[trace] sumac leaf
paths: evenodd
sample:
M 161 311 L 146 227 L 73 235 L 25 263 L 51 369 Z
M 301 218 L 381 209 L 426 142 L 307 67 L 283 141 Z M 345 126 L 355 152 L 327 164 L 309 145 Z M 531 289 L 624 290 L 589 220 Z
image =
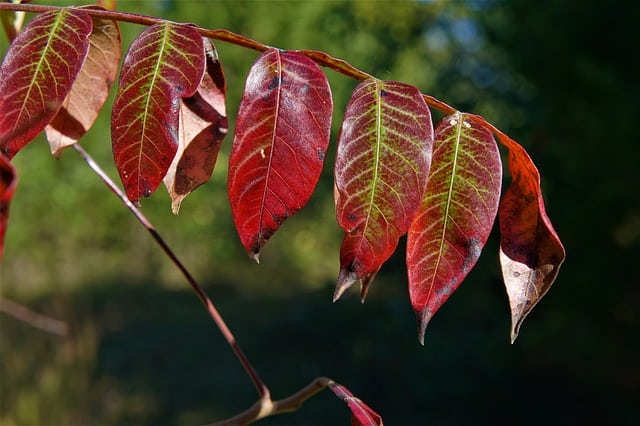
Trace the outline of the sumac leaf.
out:
M 64 9 L 43 13 L 32 20 L 11 44 L 0 69 L 0 149 L 10 159 L 21 149 L 38 135 L 55 115 L 69 92 L 85 60 L 89 47 L 89 35 L 92 29 L 91 17 L 79 9 Z
M 17 180 L 15 169 L 6 156 L 0 153 L 0 261 L 2 261 L 4 245 L 4 238 L 7 227 L 10 203 L 14 193 Z
M 381 416 L 378 414 L 362 401 L 351 393 L 346 387 L 334 382 L 330 382 L 329 387 L 334 393 L 338 397 L 346 403 L 351 411 L 352 415 L 351 426 L 383 426 L 383 422 Z
M 248 76 L 240 105 L 229 163 L 228 190 L 233 216 L 241 241 L 250 256 L 257 260 L 261 249 L 284 221 L 302 208 L 308 201 L 319 179 L 329 141 L 333 103 L 327 78 L 315 62 L 300 53 L 269 49 L 262 54 L 253 65 Z
M 335 169 L 335 191 L 337 220 L 345 232 L 340 255 L 341 268 L 334 299 L 339 298 L 343 292 L 357 280 L 362 282 L 361 298 L 365 296 L 368 286 L 378 270 L 394 251 L 401 236 L 406 233 L 421 203 L 425 190 L 430 166 L 434 134 L 430 112 L 418 89 L 403 83 L 370 79 L 362 82 L 356 87 L 347 106 L 339 138 Z
M 70 91 L 54 119 L 45 127 L 45 133 L 53 155 L 58 157 L 64 148 L 75 143 L 88 131 L 95 121 L 108 96 L 110 88 L 116 77 L 121 55 L 121 36 L 119 27 L 116 21 L 101 18 L 93 17 L 93 31 L 89 37 L 90 47 L 85 61 Z
M 165 177 L 164 181 L 172 200 L 172 208 L 174 215 L 178 213 L 181 202 L 191 191 L 209 180 L 213 171 L 222 141 L 228 130 L 225 101 L 225 81 L 222 67 L 214 47 L 208 39 L 203 39 L 206 52 L 206 71 L 197 91 L 193 96 L 181 100 L 178 151 Z
M 489 235 L 497 213 L 501 186 L 502 170 L 500 155 L 491 131 L 467 118 L 465 114 L 455 113 L 443 118 L 436 128 L 431 169 L 425 195 L 418 214 L 411 225 L 407 237 L 407 260 L 410 299 L 419 321 L 419 340 L 423 343 L 426 328 L 431 318 L 461 283 L 476 263 Z
M 547 292 L 555 279 L 565 258 L 565 250 L 546 213 L 540 186 L 540 174 L 525 149 L 503 133 L 498 133 L 498 138 L 509 150 L 509 168 L 512 180 L 500 203 L 499 216 L 501 237 L 500 250 L 500 259 L 503 277 L 510 304 L 512 320 L 511 341 L 515 341 L 524 318 Z
M 194 28 L 188 25 L 165 22 L 150 26 L 133 41 L 124 60 L 112 113 L 111 125 L 114 160 L 129 199 L 134 202 L 153 193 L 162 181 L 178 149 L 180 99 L 191 96 L 196 92 L 205 71 L 204 48 L 202 38 Z

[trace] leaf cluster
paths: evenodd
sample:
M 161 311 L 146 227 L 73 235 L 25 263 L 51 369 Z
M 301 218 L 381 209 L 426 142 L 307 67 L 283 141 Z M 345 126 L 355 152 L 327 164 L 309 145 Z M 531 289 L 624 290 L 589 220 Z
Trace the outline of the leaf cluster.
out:
M 340 268 L 334 302 L 354 283 L 360 283 L 363 302 L 377 272 L 396 250 L 400 238 L 406 235 L 409 296 L 419 324 L 419 338 L 422 343 L 428 322 L 475 266 L 497 217 L 500 223 L 500 262 L 512 313 L 511 341 L 516 339 L 522 320 L 551 287 L 565 256 L 564 249 L 546 213 L 537 169 L 523 147 L 480 116 L 460 111 L 406 83 L 379 79 L 321 51 L 276 49 L 226 30 L 205 30 L 193 25 L 107 11 L 99 7 L 29 9 L 40 14 L 9 37 L 14 37 L 0 68 L 0 251 L 17 178 L 11 159 L 44 130 L 54 156 L 74 146 L 92 126 L 117 78 L 114 104 L 111 113 L 111 134 L 113 158 L 129 202 L 134 207 L 164 184 L 172 199 L 172 210 L 177 213 L 183 199 L 212 176 L 221 143 L 228 132 L 225 73 L 212 39 L 232 43 L 262 52 L 248 72 L 236 122 L 228 168 L 228 195 L 238 235 L 249 256 L 258 261 L 261 250 L 282 224 L 307 204 L 318 183 L 327 156 L 334 112 L 330 85 L 321 65 L 358 80 L 341 122 L 334 164 L 336 219 L 344 233 L 340 254 Z M 338 385 L 325 383 L 348 402 L 360 425 L 382 423 L 374 412 Z M 121 66 L 120 20 L 148 25 L 128 47 Z M 496 138 L 508 151 L 508 166 L 512 181 L 500 199 L 503 167 Z M 438 110 L 445 115 L 434 124 L 431 111 Z

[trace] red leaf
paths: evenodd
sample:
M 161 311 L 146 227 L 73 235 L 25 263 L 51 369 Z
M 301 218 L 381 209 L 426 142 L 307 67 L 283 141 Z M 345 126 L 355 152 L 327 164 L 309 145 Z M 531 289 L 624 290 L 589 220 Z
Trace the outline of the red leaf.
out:
M 197 187 L 209 180 L 214 168 L 222 140 L 228 131 L 225 102 L 225 83 L 223 71 L 214 47 L 208 39 L 202 38 L 206 48 L 206 72 L 196 94 L 181 101 L 179 139 L 178 151 L 165 177 L 164 181 L 172 200 L 172 211 L 177 214 L 182 200 Z
M 234 220 L 241 240 L 248 253 L 257 260 L 261 249 L 284 221 L 298 211 L 307 203 L 319 179 L 329 141 L 333 104 L 329 85 L 325 75 L 315 62 L 300 53 L 269 49 L 260 56 L 254 64 L 248 76 L 238 115 L 234 140 L 229 163 L 228 189 Z
M 499 140 L 509 149 L 509 165 L 512 181 L 500 204 L 499 215 L 501 237 L 500 258 L 503 276 L 510 303 L 512 320 L 511 341 L 515 341 L 524 318 L 547 292 L 558 274 L 559 269 L 565 258 L 565 250 L 546 213 L 540 186 L 540 175 L 528 154 L 521 146 L 503 133 L 498 133 Z
M 0 262 L 2 258 L 4 246 L 4 236 L 7 228 L 10 202 L 14 193 L 17 180 L 15 169 L 8 159 L 0 152 Z
M 92 126 L 107 98 L 110 88 L 116 77 L 121 54 L 121 36 L 117 21 L 93 17 L 93 31 L 89 37 L 90 46 L 86 60 L 62 106 L 55 117 L 44 130 L 46 134 L 53 155 L 58 157 L 64 148 L 77 142 L 88 130 Z
M 354 426 L 383 426 L 383 422 L 381 416 L 378 414 L 358 398 L 353 395 L 346 387 L 334 382 L 330 382 L 329 386 L 336 396 L 346 402 L 352 413 L 352 419 L 351 424 Z
M 434 138 L 430 112 L 418 89 L 408 84 L 370 79 L 362 82 L 356 87 L 347 106 L 340 134 L 335 167 L 336 202 L 337 220 L 345 232 L 340 255 L 341 269 L 334 297 L 336 301 L 346 289 L 358 280 L 362 281 L 362 298 L 366 295 L 367 288 L 378 270 L 394 251 L 401 236 L 406 233 L 415 215 L 423 197 L 427 182 Z
M 57 11 L 44 13 L 34 18 L 16 38 L 8 50 L 0 70 L 0 149 L 9 159 L 40 133 L 53 118 L 69 92 L 83 64 L 89 48 L 88 37 L 92 29 L 92 19 L 81 10 L 64 8 Z
M 442 118 L 436 129 L 432 165 L 425 195 L 419 213 L 409 228 L 407 243 L 407 260 L 410 298 L 419 320 L 419 340 L 423 343 L 426 328 L 431 318 L 460 284 L 474 266 L 489 235 L 496 216 L 501 186 L 502 169 L 500 155 L 491 131 L 467 118 L 466 114 L 456 113 Z
M 192 26 L 165 22 L 149 27 L 137 37 L 131 45 L 123 63 L 117 95 L 114 103 L 111 121 L 114 159 L 128 197 L 133 202 L 154 192 L 164 177 L 177 151 L 178 141 L 180 98 L 189 97 L 195 93 L 203 76 L 205 63 L 202 37 Z

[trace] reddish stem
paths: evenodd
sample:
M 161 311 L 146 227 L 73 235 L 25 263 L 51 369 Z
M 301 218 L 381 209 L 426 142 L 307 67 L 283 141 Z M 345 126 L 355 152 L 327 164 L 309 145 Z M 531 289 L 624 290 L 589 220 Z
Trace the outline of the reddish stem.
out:
M 139 221 L 148 231 L 156 242 L 182 273 L 206 308 L 215 323 L 234 352 L 250 378 L 259 394 L 262 399 L 270 400 L 270 392 L 238 344 L 233 334 L 216 308 L 214 304 L 184 265 L 164 240 L 152 224 L 136 206 L 128 199 L 126 195 L 110 178 L 85 150 L 77 143 L 73 145 L 73 147 L 107 186 L 135 216 Z
M 149 221 L 78 143 L 72 146 L 84 159 L 91 168 L 116 195 L 150 233 L 155 241 L 182 273 L 204 305 L 242 365 L 259 393 L 260 399 L 247 411 L 220 423 L 226 425 L 245 424 L 270 415 L 297 410 L 305 400 L 333 383 L 330 379 L 322 377 L 316 379 L 306 387 L 289 397 L 279 401 L 272 401 L 269 390 L 244 354 L 232 333 L 208 296 Z M 332 56 L 324 52 L 311 50 L 299 50 L 299 52 L 307 56 L 319 64 L 346 76 L 358 80 L 376 78 L 343 60 Z M 225 29 L 206 29 L 193 26 L 202 36 L 262 52 L 270 48 L 269 46 Z M 165 19 L 130 13 L 115 11 L 83 8 L 84 12 L 92 16 L 146 26 L 167 22 Z M 0 3 L 0 10 L 8 10 L 41 13 L 58 10 L 63 7 L 40 5 Z M 455 108 L 429 95 L 422 95 L 429 106 L 448 114 L 456 112 Z M 489 127 L 499 136 L 507 136 L 478 115 L 471 118 Z
M 353 66 L 344 60 L 334 57 L 324 52 L 311 50 L 298 50 L 320 65 L 331 69 L 344 75 L 358 80 L 362 80 L 375 77 Z M 252 39 L 225 29 L 206 29 L 194 26 L 202 36 L 262 52 L 271 47 Z M 124 22 L 142 25 L 151 25 L 167 21 L 164 19 L 131 13 L 86 8 L 82 10 L 92 16 Z M 5 3 L 0 3 L 0 9 L 40 13 L 62 9 L 57 6 L 49 6 Z M 428 104 L 447 113 L 455 111 L 452 107 L 430 96 L 425 95 Z
M 445 113 L 446 114 L 451 114 L 456 112 L 457 110 L 453 107 L 442 101 L 441 101 L 434 97 L 429 95 L 423 94 L 423 98 L 428 105 Z

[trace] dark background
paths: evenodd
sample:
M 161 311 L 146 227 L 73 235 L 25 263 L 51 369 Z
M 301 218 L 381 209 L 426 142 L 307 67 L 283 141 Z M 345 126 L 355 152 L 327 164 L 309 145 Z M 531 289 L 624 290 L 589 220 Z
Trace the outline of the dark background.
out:
M 402 246 L 377 277 L 363 306 L 353 290 L 335 305 L 331 303 L 341 235 L 334 218 L 330 159 L 317 191 L 307 208 L 288 222 L 263 251 L 262 265 L 254 265 L 244 254 L 233 229 L 226 194 L 226 163 L 232 137 L 228 138 L 211 182 L 185 200 L 179 217 L 171 216 L 169 199 L 160 189 L 142 208 L 211 295 L 275 398 L 286 397 L 321 374 L 342 383 L 381 414 L 387 425 L 433 424 L 637 424 L 640 396 L 639 337 L 640 273 L 640 150 L 637 138 L 639 5 L 631 1 L 592 2 L 561 0 L 379 2 L 305 1 L 184 1 L 118 1 L 118 8 L 237 32 L 283 49 L 321 49 L 381 78 L 405 81 L 463 110 L 481 114 L 525 146 L 540 170 L 548 212 L 569 254 L 552 289 L 527 319 L 514 346 L 509 344 L 509 310 L 498 267 L 496 233 L 489 241 L 476 268 L 430 323 L 424 348 L 417 343 L 415 319 L 408 300 Z M 12 207 L 0 280 L 2 295 L 68 324 L 71 332 L 65 338 L 45 333 L 4 314 L 0 315 L 0 424 L 203 424 L 231 416 L 252 404 L 257 396 L 244 373 L 193 293 L 144 231 L 73 152 L 66 152 L 58 162 L 50 157 L 44 140 L 37 140 L 15 158 L 21 180 Z M 299 412 L 266 419 L 259 424 L 298 425 L 349 424 L 349 410 L 327 390 L 308 401 Z M 254 52 L 217 42 L 227 77 L 231 125 Z M 114 177 L 108 134 L 108 110 L 82 143 Z M 354 81 L 327 70 L 335 100 L 333 144 Z M 141 28 L 123 24 L 125 49 Z M 2 52 L 9 46 L 5 37 L 0 40 Z

